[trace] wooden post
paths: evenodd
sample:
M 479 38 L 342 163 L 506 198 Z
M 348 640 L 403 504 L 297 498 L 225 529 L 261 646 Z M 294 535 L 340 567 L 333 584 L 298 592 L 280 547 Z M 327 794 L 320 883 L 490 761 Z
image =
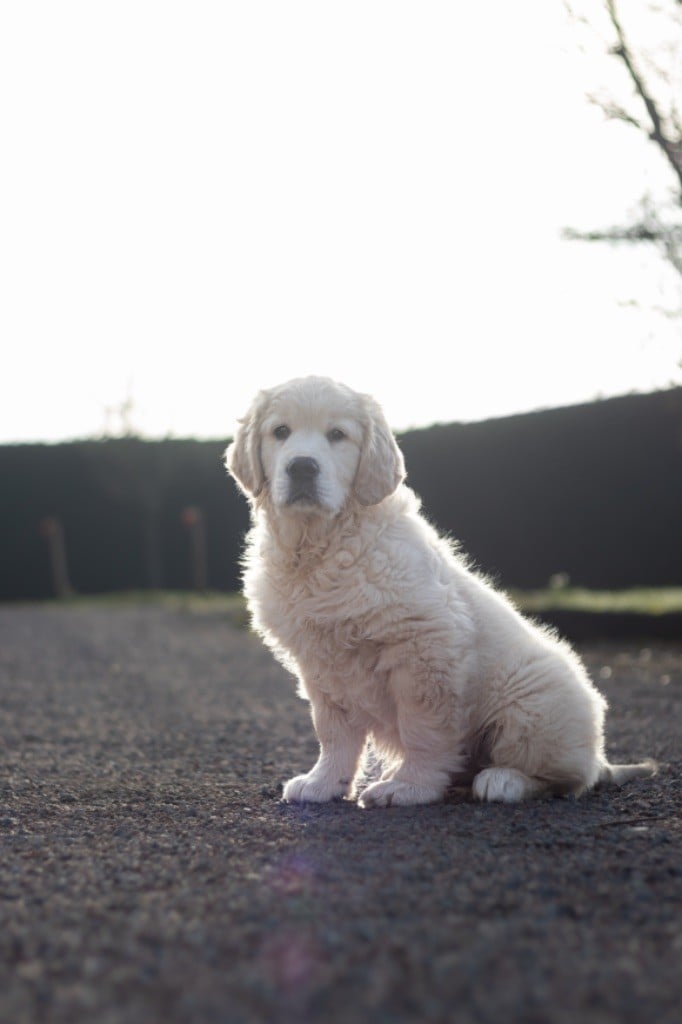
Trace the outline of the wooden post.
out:
M 184 509 L 181 516 L 181 521 L 187 530 L 189 535 L 190 561 L 190 578 L 193 589 L 200 591 L 206 590 L 208 585 L 207 554 L 206 532 L 204 518 L 202 509 L 196 506 L 191 506 Z
M 69 579 L 65 541 L 63 528 L 60 520 L 54 517 L 46 517 L 41 521 L 40 532 L 47 542 L 51 571 L 53 589 L 56 597 L 62 599 L 74 594 Z

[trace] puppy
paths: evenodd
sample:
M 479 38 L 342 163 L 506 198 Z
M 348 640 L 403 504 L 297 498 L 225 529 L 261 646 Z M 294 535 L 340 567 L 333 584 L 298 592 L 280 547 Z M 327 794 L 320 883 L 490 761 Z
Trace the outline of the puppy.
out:
M 654 774 L 655 764 L 609 765 L 604 752 L 605 701 L 591 683 L 577 654 L 550 632 L 521 617 L 509 601 L 470 569 L 451 543 L 439 536 L 420 514 L 418 497 L 404 485 L 403 457 L 375 400 L 327 379 L 310 376 L 259 393 L 225 454 L 228 469 L 251 502 L 253 524 L 246 544 L 244 588 L 254 626 L 281 661 L 298 677 L 300 695 L 309 700 L 321 754 L 313 769 L 286 782 L 284 800 L 317 802 L 357 795 L 362 806 L 411 805 L 439 801 L 453 782 L 470 785 L 479 800 L 513 802 L 548 794 L 582 793 L 598 784 Z M 379 757 L 383 771 L 379 780 L 355 792 L 367 746 Z

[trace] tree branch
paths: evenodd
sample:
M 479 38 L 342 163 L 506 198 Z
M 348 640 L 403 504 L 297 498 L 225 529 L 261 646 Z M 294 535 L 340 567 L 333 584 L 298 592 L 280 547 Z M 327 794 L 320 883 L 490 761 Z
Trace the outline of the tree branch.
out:
M 632 242 L 651 242 L 672 244 L 676 241 L 682 242 L 682 226 L 675 233 L 669 228 L 661 228 L 640 222 L 626 227 L 620 227 L 616 226 L 608 228 L 583 231 L 572 228 L 566 228 L 562 230 L 562 237 L 567 240 L 593 241 Z M 670 235 L 677 236 L 670 239 Z
M 642 77 L 636 67 L 622 28 L 616 7 L 616 0 L 605 0 L 606 8 L 617 37 L 618 44 L 612 52 L 622 60 L 631 78 L 637 92 L 645 106 L 652 125 L 651 140 L 656 142 L 667 158 L 679 182 L 681 198 L 682 196 L 682 144 L 678 141 L 671 140 L 667 136 L 661 115 L 655 102 L 648 92 Z
M 587 98 L 590 103 L 598 107 L 608 119 L 621 121 L 630 125 L 640 131 L 646 130 L 640 121 L 638 120 L 621 106 L 612 101 L 604 100 L 593 94 L 588 94 Z
M 564 228 L 561 233 L 562 238 L 569 241 L 647 243 L 655 244 L 661 247 L 672 267 L 682 276 L 682 224 L 662 225 L 655 222 L 640 221 L 628 226 L 620 226 L 582 231 L 572 228 Z

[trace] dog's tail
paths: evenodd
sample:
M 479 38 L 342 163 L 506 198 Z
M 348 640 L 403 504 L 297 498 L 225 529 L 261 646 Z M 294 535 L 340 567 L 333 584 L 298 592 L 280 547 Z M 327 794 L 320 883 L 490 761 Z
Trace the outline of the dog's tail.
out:
M 642 762 L 634 764 L 610 764 L 605 762 L 600 772 L 596 785 L 600 787 L 615 785 L 620 786 L 634 778 L 648 778 L 656 775 L 659 769 L 659 764 L 650 758 Z

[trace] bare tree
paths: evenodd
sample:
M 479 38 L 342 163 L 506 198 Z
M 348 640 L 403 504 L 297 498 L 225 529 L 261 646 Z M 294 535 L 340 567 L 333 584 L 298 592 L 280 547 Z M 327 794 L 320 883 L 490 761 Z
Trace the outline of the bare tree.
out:
M 682 117 L 679 109 L 682 98 L 682 0 L 658 0 L 648 3 L 619 0 L 590 0 L 583 14 L 578 8 L 578 0 L 566 4 L 573 21 L 589 33 L 602 36 L 607 58 L 618 63 L 630 88 L 620 90 L 624 94 L 616 98 L 611 91 L 601 91 L 588 96 L 608 117 L 630 126 L 650 141 L 664 158 L 670 173 L 669 196 L 654 200 L 648 196 L 641 199 L 639 216 L 632 223 L 602 227 L 583 232 L 568 227 L 563 233 L 568 239 L 655 244 L 682 277 Z M 648 33 L 638 36 L 646 20 L 643 15 L 649 16 Z

